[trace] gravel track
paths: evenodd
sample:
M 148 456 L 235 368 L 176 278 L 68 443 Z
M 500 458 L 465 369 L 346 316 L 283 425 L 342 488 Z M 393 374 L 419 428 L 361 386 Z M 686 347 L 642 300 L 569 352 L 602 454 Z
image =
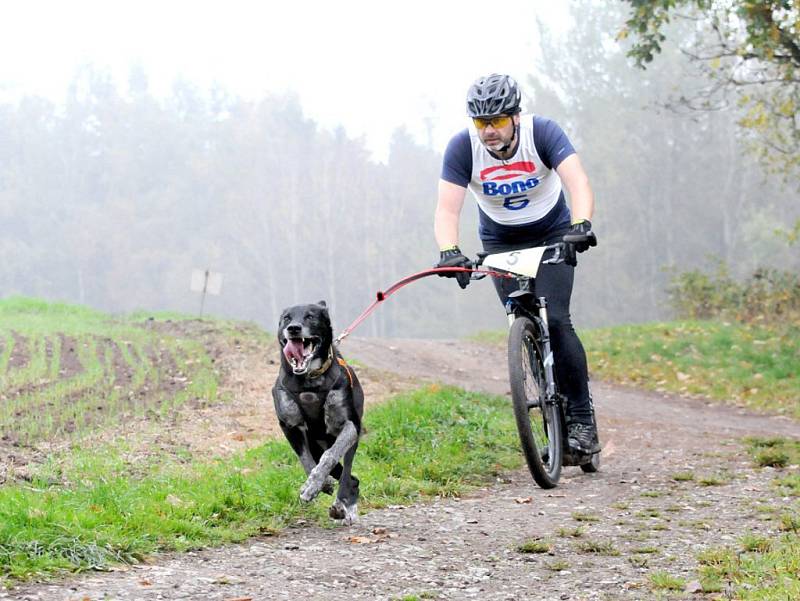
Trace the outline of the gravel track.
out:
M 211 550 L 154 557 L 151 563 L 56 583 L 32 585 L 0 592 L 0 599 L 84 601 L 182 599 L 217 601 L 251 601 L 271 599 L 390 600 L 412 595 L 423 599 L 552 600 L 595 600 L 676 598 L 709 599 L 721 596 L 694 592 L 698 552 L 710 546 L 733 544 L 746 532 L 776 537 L 775 522 L 765 518 L 764 507 L 779 507 L 787 502 L 771 484 L 775 470 L 753 468 L 739 441 L 745 435 L 800 437 L 800 424 L 787 418 L 758 416 L 742 410 L 595 382 L 592 386 L 604 448 L 600 473 L 585 476 L 578 468 L 565 468 L 559 487 L 548 492 L 536 487 L 527 471 L 519 470 L 460 499 L 445 498 L 414 505 L 370 511 L 353 527 L 322 528 L 300 523 L 277 536 Z M 385 340 L 350 338 L 342 344 L 345 355 L 362 365 L 426 381 L 438 381 L 477 391 L 507 394 L 506 357 L 502 348 L 458 341 Z M 658 569 L 689 582 L 688 590 L 669 593 L 651 591 L 648 575 Z M 521 553 L 516 547 L 531 540 L 541 542 L 542 553 Z M 676 480 L 675 474 L 693 474 L 693 480 Z

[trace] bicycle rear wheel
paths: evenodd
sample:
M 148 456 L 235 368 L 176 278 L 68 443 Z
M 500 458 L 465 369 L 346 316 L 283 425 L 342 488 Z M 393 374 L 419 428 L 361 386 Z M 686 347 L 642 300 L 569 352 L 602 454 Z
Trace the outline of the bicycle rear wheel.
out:
M 562 459 L 562 419 L 557 406 L 546 401 L 546 382 L 543 356 L 540 345 L 537 326 L 528 318 L 520 317 L 514 320 L 509 333 L 508 348 L 509 374 L 515 417 L 522 448 L 530 472 L 537 484 L 543 488 L 552 488 L 556 486 L 560 475 Z

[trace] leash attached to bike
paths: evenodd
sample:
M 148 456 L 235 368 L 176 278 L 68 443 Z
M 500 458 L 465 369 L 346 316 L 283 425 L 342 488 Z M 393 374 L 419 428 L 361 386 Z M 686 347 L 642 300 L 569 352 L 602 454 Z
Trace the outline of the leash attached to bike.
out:
M 461 267 L 441 267 L 439 268 L 433 268 L 410 275 L 396 282 L 384 291 L 379 290 L 376 294 L 376 299 L 357 318 L 334 339 L 334 344 L 338 346 L 341 341 L 346 337 L 368 317 L 377 307 L 381 303 L 401 288 L 417 280 L 433 275 L 438 275 L 444 273 L 468 272 L 480 275 L 473 279 L 481 279 L 487 276 L 506 278 L 511 278 L 516 277 L 511 274 L 492 270 L 476 269 Z
M 496 277 L 517 279 L 519 286 L 517 291 L 510 294 L 506 308 L 510 318 L 508 343 L 509 381 L 516 423 L 524 456 L 532 476 L 540 487 L 547 489 L 557 486 L 563 465 L 578 465 L 586 474 L 599 470 L 601 448 L 596 432 L 596 423 L 590 394 L 589 403 L 592 415 L 592 424 L 568 424 L 567 399 L 558 389 L 555 374 L 555 364 L 548 323 L 546 297 L 535 297 L 532 285 L 541 264 L 554 264 L 564 262 L 575 265 L 575 253 L 567 254 L 564 241 L 545 246 L 480 256 L 474 267 L 444 267 L 425 270 L 402 279 L 386 290 L 378 292 L 374 302 L 348 327 L 334 340 L 337 345 L 388 297 L 407 284 L 427 276 L 468 272 L 472 274 L 470 279 L 481 279 L 489 275 Z M 578 434 L 585 432 L 585 447 L 574 448 L 570 446 L 573 426 Z M 482 265 L 505 271 L 477 269 Z M 552 250 L 554 255 L 545 260 L 543 254 Z

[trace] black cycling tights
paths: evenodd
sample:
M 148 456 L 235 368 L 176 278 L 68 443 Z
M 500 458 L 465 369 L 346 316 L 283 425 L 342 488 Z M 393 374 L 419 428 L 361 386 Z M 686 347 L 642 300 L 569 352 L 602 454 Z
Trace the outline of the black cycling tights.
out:
M 592 420 L 589 398 L 587 364 L 585 351 L 571 323 L 569 307 L 574 277 L 574 267 L 563 263 L 558 264 L 541 264 L 535 282 L 535 295 L 546 297 L 549 328 L 555 363 L 555 375 L 559 390 L 568 398 L 567 411 L 570 421 L 591 424 Z M 519 288 L 516 279 L 492 278 L 504 307 L 509 294 Z

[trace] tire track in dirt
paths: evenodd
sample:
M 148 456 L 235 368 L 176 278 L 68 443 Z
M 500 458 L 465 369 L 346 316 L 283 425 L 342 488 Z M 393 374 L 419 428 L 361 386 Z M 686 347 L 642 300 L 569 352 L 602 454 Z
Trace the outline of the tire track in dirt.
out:
M 542 600 L 662 599 L 649 589 L 647 575 L 660 569 L 690 581 L 695 578 L 697 552 L 711 545 L 731 544 L 746 532 L 776 537 L 775 523 L 765 518 L 763 507 L 778 507 L 785 501 L 771 484 L 774 470 L 754 470 L 737 439 L 745 435 L 800 436 L 800 426 L 789 418 L 756 416 L 746 411 L 595 382 L 592 386 L 605 450 L 600 473 L 585 476 L 576 468 L 566 468 L 559 487 L 547 492 L 535 486 L 527 471 L 520 470 L 461 499 L 436 499 L 428 503 L 373 511 L 361 516 L 360 523 L 348 528 L 321 528 L 298 524 L 281 535 L 217 549 L 154 558 L 152 565 L 137 566 L 108 574 L 93 574 L 66 583 L 25 587 L 0 594 L 0 598 L 64 600 L 201 599 L 211 601 L 242 599 L 398 599 L 408 595 L 439 599 Z M 508 392 L 503 348 L 453 341 L 380 340 L 352 338 L 343 343 L 344 355 L 368 367 L 497 394 Z M 546 553 L 522 554 L 515 547 L 531 538 L 543 542 Z M 696 475 L 689 481 L 673 478 L 679 473 Z M 718 597 L 695 592 L 691 599 Z

